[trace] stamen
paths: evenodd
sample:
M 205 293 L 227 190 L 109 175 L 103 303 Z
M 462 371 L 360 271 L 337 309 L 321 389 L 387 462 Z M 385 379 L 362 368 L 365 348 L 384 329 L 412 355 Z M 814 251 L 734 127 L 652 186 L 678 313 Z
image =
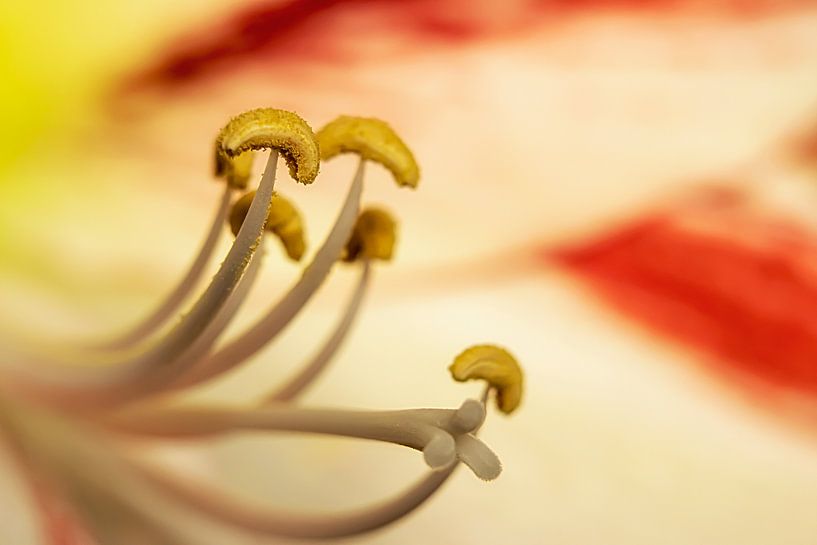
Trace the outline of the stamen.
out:
M 410 149 L 388 124 L 379 119 L 347 116 L 340 116 L 318 131 L 317 136 L 320 145 L 321 159 L 327 160 L 340 153 L 351 152 L 359 154 L 362 158 L 378 162 L 391 171 L 398 185 L 415 188 L 419 180 L 419 168 Z
M 221 335 L 231 323 L 246 300 L 258 276 L 265 253 L 263 246 L 262 245 L 250 259 L 250 264 L 235 290 L 204 331 L 174 363 L 172 367 L 167 369 L 160 375 L 145 378 L 118 389 L 116 399 L 116 403 L 121 406 L 149 397 L 169 393 L 183 386 L 183 376 L 210 351 Z
M 321 129 L 322 150 L 308 125 L 294 113 L 262 108 L 236 116 L 219 134 L 215 144 L 216 174 L 226 178 L 228 185 L 207 239 L 181 283 L 150 316 L 117 340 L 121 347 L 134 347 L 153 332 L 178 308 L 200 276 L 227 214 L 232 188 L 246 186 L 251 170 L 253 150 L 272 148 L 259 188 L 237 200 L 229 221 L 237 237 L 213 280 L 179 323 L 145 350 L 119 354 L 94 352 L 98 360 L 60 368 L 52 361 L 27 361 L 18 368 L 0 360 L 15 373 L 0 377 L 0 431 L 78 507 L 99 543 L 118 541 L 177 544 L 185 540 L 180 515 L 210 515 L 214 520 L 263 537 L 334 538 L 369 531 L 399 519 L 428 499 L 463 462 L 481 479 L 492 480 L 502 472 L 499 458 L 476 436 L 486 417 L 485 402 L 493 389 L 500 410 L 509 414 L 521 403 L 523 374 L 517 362 L 506 350 L 488 345 L 477 345 L 460 354 L 449 369 L 456 380 L 484 379 L 489 382 L 481 401 L 467 399 L 456 409 L 422 409 L 382 411 L 307 409 L 280 404 L 294 398 L 320 374 L 345 338 L 359 309 L 369 282 L 372 259 L 390 260 L 395 242 L 395 221 L 384 211 L 370 208 L 359 215 L 365 159 L 378 161 L 392 171 L 398 184 L 416 187 L 420 173 L 410 151 L 386 123 L 373 119 L 342 117 Z M 360 511 L 314 516 L 250 509 L 189 481 L 141 463 L 119 436 L 195 441 L 246 432 L 287 432 L 331 435 L 386 442 L 419 450 L 432 472 L 399 495 Z M 345 250 L 345 261 L 361 261 L 361 277 L 336 327 L 314 358 L 297 376 L 255 408 L 168 408 L 159 403 L 136 406 L 133 402 L 202 382 L 234 368 L 275 337 L 307 303 Z M 290 258 L 299 259 L 304 253 L 303 224 L 293 205 L 273 192 L 278 154 L 285 158 L 293 178 L 308 185 L 316 178 L 321 154 L 325 159 L 348 150 L 360 154 L 360 163 L 333 228 L 302 276 L 271 311 L 234 342 L 208 356 L 245 301 L 262 264 L 264 227 L 279 236 Z M 86 409 L 81 414 L 55 408 Z M 25 397 L 32 393 L 42 406 Z M 16 380 L 31 375 L 36 381 Z
M 227 157 L 221 148 L 221 142 L 216 139 L 215 146 L 215 162 L 214 175 L 218 178 L 224 178 L 227 183 L 227 187 L 241 190 L 246 189 L 251 174 L 254 161 L 254 153 L 250 151 L 244 153 L 233 158 Z
M 366 209 L 358 218 L 346 248 L 344 257 L 345 261 L 362 260 L 362 272 L 358 283 L 339 322 L 330 336 L 310 362 L 293 378 L 276 392 L 266 397 L 264 403 L 289 401 L 293 399 L 315 380 L 326 367 L 343 342 L 360 308 L 364 294 L 368 286 L 372 259 L 387 260 L 391 258 L 395 241 L 395 229 L 396 223 L 388 213 L 378 209 Z
M 251 258 L 251 262 L 244 276 L 240 281 L 237 288 L 204 332 L 195 341 L 174 365 L 176 369 L 175 380 L 168 376 L 153 384 L 146 384 L 142 390 L 135 390 L 132 399 L 139 397 L 171 391 L 182 383 L 184 374 L 194 367 L 213 347 L 221 335 L 227 328 L 245 302 L 258 276 L 266 252 L 262 245 Z
M 344 244 L 348 239 L 358 212 L 365 163 L 361 160 L 343 206 L 329 235 L 305 270 L 301 278 L 279 302 L 247 331 L 237 339 L 231 342 L 201 363 L 196 372 L 192 373 L 185 382 L 186 386 L 197 384 L 221 374 L 241 364 L 272 340 L 291 320 L 301 309 L 322 283 L 340 254 Z
M 217 142 L 227 159 L 250 149 L 273 148 L 257 192 L 233 245 L 211 283 L 182 320 L 150 349 L 122 361 L 104 362 L 102 367 L 67 369 L 52 368 L 44 384 L 25 384 L 34 393 L 39 393 L 52 402 L 80 407 L 117 403 L 120 397 L 137 383 L 146 381 L 152 384 L 168 370 L 206 328 L 234 290 L 261 240 L 273 192 L 278 152 L 280 148 L 290 164 L 290 170 L 301 182 L 310 183 L 317 173 L 318 150 L 316 141 L 307 124 L 294 114 L 269 109 L 253 111 L 237 116 L 220 132 Z
M 343 245 L 351 236 L 353 219 L 357 214 L 362 186 L 364 159 L 379 161 L 392 171 L 398 184 L 416 188 L 419 177 L 419 169 L 410 150 L 388 125 L 380 120 L 342 116 L 319 131 L 318 139 L 321 146 L 321 158 L 328 159 L 341 152 L 355 152 L 361 156 L 359 167 L 342 210 L 328 237 L 299 281 L 270 312 L 244 334 L 202 363 L 200 374 L 191 377 L 188 385 L 199 383 L 226 372 L 244 362 L 277 336 L 280 332 L 303 307 L 322 283 L 341 251 Z M 373 215 L 376 225 L 387 223 L 385 213 L 379 212 Z M 379 236 L 374 239 L 375 245 L 383 245 L 388 238 Z M 390 247 L 387 252 L 384 247 L 376 252 L 390 255 Z
M 242 113 L 231 120 L 220 132 L 216 140 L 216 176 L 229 176 L 238 168 L 235 162 L 237 157 L 250 150 L 273 149 L 278 150 L 287 163 L 293 179 L 305 184 L 311 184 L 317 176 L 320 162 L 319 150 L 313 131 L 301 117 L 289 111 L 270 108 L 259 108 Z M 237 182 L 234 178 L 231 183 Z
M 385 261 L 389 261 L 392 257 L 396 239 L 396 223 L 391 214 L 382 209 L 371 207 L 363 211 L 358 218 L 350 238 L 346 245 L 343 259 L 349 263 L 359 259 L 377 259 Z
M 459 354 L 449 368 L 454 379 L 460 382 L 476 379 L 483 379 L 496 389 L 497 405 L 500 411 L 509 414 L 517 408 L 521 401 L 523 386 L 523 376 L 520 366 L 514 357 L 504 349 L 490 345 L 475 345 Z
M 326 367 L 342 344 L 351 328 L 360 309 L 369 283 L 371 268 L 370 262 L 366 260 L 363 264 L 359 280 L 355 289 L 347 304 L 344 312 L 331 335 L 324 343 L 321 348 L 296 376 L 275 392 L 265 398 L 262 404 L 291 401 L 301 394 L 321 373 Z
M 302 219 L 298 211 L 290 201 L 276 192 L 272 199 L 266 225 L 266 230 L 276 235 L 281 242 L 289 258 L 295 261 L 299 261 L 305 252 L 306 246 Z M 233 235 L 237 234 L 245 219 L 251 203 L 255 195 L 255 190 L 247 193 L 235 202 L 230 212 L 229 221 Z
M 371 268 L 371 259 L 387 260 L 391 258 L 395 241 L 395 231 L 396 223 L 388 213 L 379 209 L 370 208 L 362 212 L 358 218 L 351 236 L 346 245 L 345 261 L 363 260 L 361 276 L 341 318 L 332 333 L 309 363 L 305 365 L 299 373 L 273 394 L 266 396 L 262 404 L 290 401 L 296 397 L 317 378 L 326 367 L 339 348 L 348 333 L 361 306 L 364 294 L 368 286 Z
M 232 188 L 228 185 L 224 190 L 208 233 L 190 267 L 176 286 L 156 308 L 144 319 L 130 330 L 116 338 L 103 344 L 100 348 L 113 349 L 123 349 L 137 344 L 145 339 L 169 319 L 189 295 L 200 280 L 213 253 L 220 236 L 230 208 L 230 202 L 232 194 Z
M 30 394 L 61 406 L 77 408 L 116 403 L 141 381 L 153 383 L 171 369 L 173 364 L 206 328 L 231 294 L 244 272 L 261 239 L 269 201 L 272 197 L 277 152 L 272 152 L 256 196 L 250 208 L 247 218 L 227 256 L 209 286 L 182 320 L 150 349 L 123 361 L 109 362 L 104 366 L 72 367 L 65 365 L 50 365 L 43 361 L 42 365 L 18 367 L 13 372 Z

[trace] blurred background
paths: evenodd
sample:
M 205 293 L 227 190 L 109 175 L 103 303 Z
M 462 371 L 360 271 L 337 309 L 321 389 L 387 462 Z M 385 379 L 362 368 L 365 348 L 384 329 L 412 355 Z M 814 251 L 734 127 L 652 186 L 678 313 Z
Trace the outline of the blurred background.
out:
M 480 341 L 501 344 L 516 354 L 527 374 L 525 403 L 511 419 L 491 414 L 483 436 L 503 460 L 504 474 L 495 482 L 484 484 L 463 470 L 416 514 L 351 543 L 557 544 L 814 544 L 817 538 L 817 212 L 817 2 L 807 0 L 631 1 L 619 0 L 371 0 L 92 2 L 4 3 L 0 8 L 0 112 L 4 129 L 0 151 L 0 324 L 4 335 L 84 338 L 132 323 L 164 295 L 194 254 L 221 189 L 211 176 L 212 138 L 233 114 L 262 105 L 294 110 L 317 128 L 341 113 L 387 119 L 412 148 L 423 170 L 417 193 L 397 190 L 378 166 L 369 170 L 364 201 L 388 206 L 401 221 L 396 261 L 379 267 L 367 306 L 337 361 L 305 398 L 308 405 L 389 408 L 457 405 L 479 387 L 451 383 L 445 368 L 461 348 Z M 228 494 L 271 505 L 317 510 L 350 507 L 386 496 L 424 472 L 415 452 L 352 441 L 281 436 L 232 439 L 188 452 L 170 448 L 161 455 L 215 475 Z M 247 368 L 194 394 L 201 399 L 249 402 L 293 371 L 331 326 L 355 276 L 339 267 L 303 315 Z M 330 228 L 354 168 L 354 159 L 342 158 L 323 165 L 320 183 L 304 189 L 282 175 L 278 188 L 302 207 L 312 249 Z M 241 325 L 249 323 L 301 273 L 282 259 L 271 259 Z M 4 543 L 37 542 L 33 518 L 14 514 L 13 494 L 4 494 L 0 531 Z

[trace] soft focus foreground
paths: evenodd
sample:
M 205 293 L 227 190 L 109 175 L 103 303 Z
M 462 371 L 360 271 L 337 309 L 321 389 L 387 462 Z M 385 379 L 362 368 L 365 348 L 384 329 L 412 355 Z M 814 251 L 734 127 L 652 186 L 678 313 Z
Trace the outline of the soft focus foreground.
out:
M 527 365 L 528 396 L 521 415 L 481 434 L 502 456 L 506 472 L 488 488 L 462 474 L 415 516 L 363 542 L 560 543 L 811 543 L 817 530 L 811 507 L 817 499 L 817 445 L 813 433 L 814 337 L 809 302 L 814 284 L 815 168 L 806 138 L 817 121 L 817 9 L 810 3 L 598 3 L 569 7 L 554 3 L 306 2 L 303 9 L 275 12 L 289 3 L 203 8 L 199 4 L 131 13 L 98 6 L 3 17 L 14 58 L 7 64 L 19 86 L 7 88 L 15 129 L 4 143 L 0 242 L 4 331 L 70 339 L 125 325 L 148 311 L 188 263 L 220 190 L 209 178 L 211 136 L 231 114 L 263 103 L 295 110 L 319 126 L 340 111 L 387 118 L 412 145 L 423 167 L 424 191 L 398 201 L 385 170 L 370 169 L 367 200 L 398 203 L 401 228 L 397 262 L 377 276 L 365 312 L 333 367 L 306 396 L 306 402 L 385 408 L 461 402 L 463 389 L 439 379 L 441 366 L 475 338 L 502 341 Z M 158 452 L 213 478 L 243 497 L 279 506 L 336 509 L 380 498 L 418 472 L 416 458 L 384 448 L 340 441 L 240 438 L 202 453 Z M 292 372 L 330 328 L 355 278 L 337 269 L 303 317 L 245 371 L 196 396 L 249 403 Z M 306 212 L 309 240 L 320 241 L 330 226 L 344 187 L 289 193 Z M 282 260 L 269 260 L 256 293 L 277 294 L 300 274 Z M 28 543 L 40 522 L 9 514 L 4 541 Z M 17 513 L 27 496 L 18 477 L 3 472 L 15 494 L 4 494 L 3 513 Z M 645 226 L 636 242 L 593 247 L 635 224 Z M 341 159 L 325 166 L 326 181 L 350 177 L 354 165 Z M 724 188 L 739 195 L 738 204 L 708 204 Z M 260 313 L 270 301 L 262 295 L 249 299 L 247 311 Z M 39 31 L 58 42 L 45 53 Z

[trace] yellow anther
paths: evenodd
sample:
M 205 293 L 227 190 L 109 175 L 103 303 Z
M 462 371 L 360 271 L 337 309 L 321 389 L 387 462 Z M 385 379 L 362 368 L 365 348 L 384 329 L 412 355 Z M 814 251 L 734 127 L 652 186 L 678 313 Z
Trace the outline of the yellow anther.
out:
M 349 262 L 364 259 L 376 259 L 387 261 L 392 258 L 396 237 L 396 222 L 387 211 L 377 208 L 368 208 L 359 215 L 350 238 L 346 245 L 343 260 Z
M 503 349 L 492 345 L 475 345 L 459 354 L 449 368 L 454 380 L 464 382 L 468 380 L 479 379 L 487 381 L 496 391 L 497 405 L 500 411 L 509 414 L 517 408 L 521 401 L 523 389 L 523 373 L 517 361 L 510 353 Z
M 232 119 L 218 134 L 215 145 L 215 174 L 219 177 L 225 177 L 232 186 L 244 188 L 250 173 L 252 150 L 271 149 L 277 150 L 287 163 L 292 177 L 299 182 L 308 184 L 314 181 L 319 169 L 320 155 L 316 137 L 309 125 L 297 115 L 287 111 L 269 108 L 261 108 L 242 113 Z
M 347 116 L 340 116 L 318 131 L 317 136 L 320 145 L 321 159 L 326 160 L 340 153 L 347 152 L 357 153 L 365 159 L 380 163 L 391 171 L 398 185 L 416 188 L 419 178 L 419 168 L 412 153 L 403 141 L 388 124 L 378 119 Z
M 254 153 L 248 152 L 242 154 L 234 158 L 229 158 L 221 151 L 220 144 L 216 141 L 215 152 L 215 175 L 220 178 L 224 178 L 230 186 L 239 189 L 245 189 L 252 172 Z
M 306 245 L 302 220 L 298 211 L 289 200 L 276 193 L 272 199 L 267 218 L 266 230 L 272 232 L 280 239 L 289 258 L 299 261 L 304 254 Z M 229 219 L 231 230 L 236 236 L 245 219 L 256 192 L 252 191 L 243 196 L 234 203 Z

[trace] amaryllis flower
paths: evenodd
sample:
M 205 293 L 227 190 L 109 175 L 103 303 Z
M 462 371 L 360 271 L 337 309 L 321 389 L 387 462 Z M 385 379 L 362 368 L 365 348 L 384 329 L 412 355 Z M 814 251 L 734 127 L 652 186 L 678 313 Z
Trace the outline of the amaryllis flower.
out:
M 22 343 L 46 338 L 91 343 L 99 331 L 121 330 L 153 312 L 195 256 L 206 220 L 225 187 L 209 182 L 213 135 L 234 114 L 264 105 L 294 111 L 319 128 L 342 114 L 383 118 L 410 144 L 424 171 L 421 190 L 406 196 L 384 168 L 367 167 L 365 200 L 390 208 L 399 220 L 398 261 L 387 269 L 371 267 L 366 304 L 333 361 L 304 395 L 303 404 L 391 410 L 400 407 L 460 407 L 463 388 L 439 379 L 440 366 L 476 340 L 502 343 L 526 365 L 525 409 L 506 423 L 492 417 L 479 437 L 495 448 L 505 464 L 502 477 L 486 486 L 461 470 L 441 493 L 406 520 L 354 542 L 557 543 L 811 543 L 817 533 L 817 448 L 814 441 L 814 211 L 814 128 L 817 124 L 817 6 L 808 0 L 719 2 L 444 2 L 414 1 L 263 2 L 229 6 L 175 3 L 155 9 L 88 4 L 54 11 L 26 5 L 7 8 L 9 66 L 2 208 L 3 330 Z M 354 442 L 244 435 L 200 449 L 154 436 L 140 458 L 220 487 L 228 500 L 311 513 L 346 512 L 387 496 L 423 471 L 413 453 Z M 318 293 L 278 337 L 236 372 L 197 390 L 183 389 L 172 420 L 131 412 L 114 423 L 130 432 L 174 434 L 200 416 L 188 407 L 252 406 L 320 354 L 355 303 L 363 268 L 336 266 Z M 320 190 L 289 184 L 282 169 L 277 188 L 304 213 L 308 261 L 333 224 L 355 169 L 354 158 L 340 157 L 321 165 Z M 300 276 L 302 268 L 285 263 L 271 241 L 252 293 L 225 333 L 227 340 L 248 330 Z M 26 480 L 8 463 L 13 513 L 30 513 Z M 179 527 L 219 535 L 209 516 Z M 18 515 L 15 532 L 40 528 L 31 515 Z M 73 516 L 47 516 L 53 526 L 77 524 Z M 137 527 L 141 512 L 119 519 Z

